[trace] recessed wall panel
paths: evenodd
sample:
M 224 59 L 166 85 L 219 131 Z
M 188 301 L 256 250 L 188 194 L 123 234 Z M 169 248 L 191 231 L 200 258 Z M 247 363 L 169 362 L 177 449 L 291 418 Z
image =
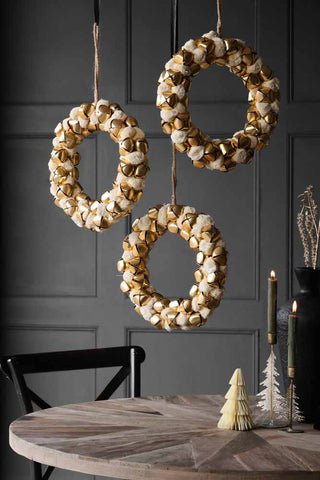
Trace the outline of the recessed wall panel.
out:
M 3 241 L 5 252 L 3 260 L 5 273 L 4 294 L 11 296 L 96 296 L 96 238 L 93 232 L 77 227 L 62 210 L 54 205 L 52 196 L 49 191 L 49 175 L 48 164 L 51 148 L 51 138 L 25 137 L 16 137 L 5 139 L 5 159 L 4 167 L 6 182 L 3 186 L 3 220 L 5 227 L 3 231 Z M 94 193 L 96 181 L 95 176 L 96 167 L 95 160 L 95 141 L 93 136 L 81 145 L 83 160 L 80 167 L 81 181 L 88 193 Z
M 3 79 L 3 101 L 10 103 L 70 103 L 89 100 L 93 97 L 91 87 L 93 80 L 93 42 L 92 35 L 93 13 L 93 3 L 86 0 L 57 0 L 51 1 L 33 0 L 29 1 L 8 2 L 3 20 L 4 34 L 6 41 L 6 74 Z
M 290 261 L 290 276 L 293 281 L 292 293 L 298 292 L 298 285 L 294 273 L 294 268 L 304 266 L 303 250 L 301 241 L 297 226 L 296 218 L 300 208 L 300 200 L 299 196 L 310 184 L 314 185 L 314 193 L 319 206 L 320 204 L 319 180 L 320 176 L 320 165 L 318 161 L 314 161 L 319 157 L 320 143 L 320 134 L 317 136 L 306 135 L 300 136 L 294 136 L 292 139 L 292 154 L 291 163 L 292 181 L 291 188 L 292 212 L 290 230 L 292 238 L 291 239 L 293 251 L 292 264 Z
M 142 394 L 147 395 L 164 394 L 168 395 L 185 394 L 222 394 L 228 390 L 228 382 L 235 368 L 242 367 L 246 380 L 246 386 L 248 393 L 254 393 L 256 378 L 256 360 L 255 356 L 256 336 L 253 331 L 226 331 L 178 332 L 172 333 L 133 329 L 130 333 L 131 344 L 142 346 L 145 350 L 147 359 L 142 366 L 142 375 L 144 380 Z
M 291 82 L 291 100 L 299 102 L 320 102 L 320 95 L 318 83 L 315 79 L 319 78 L 320 74 L 320 65 L 317 59 L 319 55 L 317 41 L 311 41 L 308 32 L 316 32 L 319 28 L 319 19 L 317 14 L 318 4 L 318 0 L 310 0 L 302 2 L 297 0 L 290 0 L 290 4 L 289 19 L 291 31 L 290 40 L 291 38 L 290 46 L 291 70 L 289 79 Z

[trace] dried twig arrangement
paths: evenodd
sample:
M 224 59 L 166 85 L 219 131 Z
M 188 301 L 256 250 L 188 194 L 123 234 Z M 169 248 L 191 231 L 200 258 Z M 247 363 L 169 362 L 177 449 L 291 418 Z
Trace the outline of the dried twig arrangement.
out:
M 319 251 L 320 231 L 320 219 L 318 219 L 318 206 L 313 194 L 313 186 L 311 185 L 297 198 L 301 198 L 301 209 L 297 216 L 297 223 L 304 251 L 304 262 L 306 267 L 311 267 L 315 270 L 317 267 L 317 263 Z

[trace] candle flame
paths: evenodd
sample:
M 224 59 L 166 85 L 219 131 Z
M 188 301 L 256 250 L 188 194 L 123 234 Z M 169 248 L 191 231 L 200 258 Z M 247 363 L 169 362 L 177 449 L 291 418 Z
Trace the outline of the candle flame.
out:
M 292 305 L 292 312 L 296 313 L 297 309 L 297 303 L 295 299 Z
M 273 280 L 276 276 L 276 274 L 274 270 L 271 270 L 270 275 L 270 276 Z

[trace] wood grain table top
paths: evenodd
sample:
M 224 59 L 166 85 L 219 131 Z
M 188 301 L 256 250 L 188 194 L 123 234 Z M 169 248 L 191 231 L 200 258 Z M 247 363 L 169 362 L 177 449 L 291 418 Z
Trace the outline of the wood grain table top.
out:
M 199 396 L 149 397 L 143 398 L 112 400 L 63 406 L 40 411 L 25 416 L 13 422 L 10 427 L 10 446 L 19 454 L 41 463 L 69 470 L 109 477 L 136 480 L 141 479 L 145 480 L 234 479 L 240 480 L 285 479 L 320 479 L 320 432 L 313 429 L 311 425 L 298 425 L 306 432 L 299 434 L 289 434 L 283 431 L 258 428 L 248 432 L 227 431 L 218 429 L 219 411 L 224 402 L 223 396 L 203 395 Z M 258 424 L 261 419 L 260 410 L 254 406 L 256 398 L 250 397 L 254 421 Z

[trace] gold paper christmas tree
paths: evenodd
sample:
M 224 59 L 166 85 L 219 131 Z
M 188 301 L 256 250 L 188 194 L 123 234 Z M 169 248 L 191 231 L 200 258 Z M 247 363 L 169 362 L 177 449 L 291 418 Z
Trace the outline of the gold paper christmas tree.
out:
M 253 424 L 251 416 L 251 411 L 247 403 L 248 397 L 245 388 L 245 380 L 241 369 L 237 368 L 229 382 L 231 386 L 225 396 L 226 402 L 220 411 L 223 414 L 218 423 L 218 428 L 234 430 L 250 430 L 253 428 Z

